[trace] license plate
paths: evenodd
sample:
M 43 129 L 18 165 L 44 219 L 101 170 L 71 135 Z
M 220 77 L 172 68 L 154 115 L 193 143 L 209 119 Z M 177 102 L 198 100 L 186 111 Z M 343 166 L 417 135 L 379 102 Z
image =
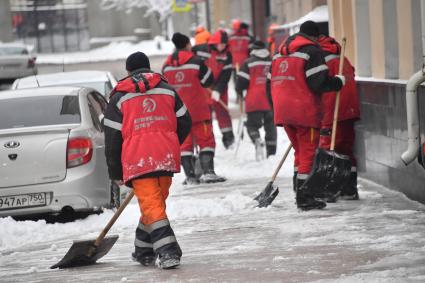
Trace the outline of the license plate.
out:
M 10 196 L 0 196 L 0 210 L 10 209 L 15 208 L 22 208 L 40 206 L 45 206 L 46 204 L 46 193 L 33 193 L 29 194 L 26 194 Z

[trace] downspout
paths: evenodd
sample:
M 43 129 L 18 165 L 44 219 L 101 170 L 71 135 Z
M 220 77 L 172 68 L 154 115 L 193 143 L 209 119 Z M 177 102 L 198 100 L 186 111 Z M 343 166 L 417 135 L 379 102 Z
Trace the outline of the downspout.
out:
M 401 156 L 402 160 L 406 166 L 416 159 L 418 155 L 420 146 L 420 142 L 419 135 L 420 137 L 419 122 L 419 110 L 417 93 L 417 89 L 421 83 L 425 81 L 425 61 L 424 62 L 422 69 L 409 78 L 406 88 L 406 103 L 408 134 L 408 149 Z M 421 21 L 422 39 L 422 43 L 423 59 L 425 60 L 425 4 L 425 0 L 421 0 Z

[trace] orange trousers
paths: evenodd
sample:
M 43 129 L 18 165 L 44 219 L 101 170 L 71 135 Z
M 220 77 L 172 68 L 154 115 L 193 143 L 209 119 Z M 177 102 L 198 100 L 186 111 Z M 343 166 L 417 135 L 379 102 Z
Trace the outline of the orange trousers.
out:
M 145 225 L 149 225 L 153 223 L 163 219 L 167 219 L 166 210 L 166 200 L 169 194 L 169 189 L 171 185 L 172 181 L 172 177 L 168 176 L 161 176 L 159 177 L 145 178 L 141 179 L 137 179 L 132 181 L 134 192 L 138 200 L 139 205 L 141 213 L 140 221 Z

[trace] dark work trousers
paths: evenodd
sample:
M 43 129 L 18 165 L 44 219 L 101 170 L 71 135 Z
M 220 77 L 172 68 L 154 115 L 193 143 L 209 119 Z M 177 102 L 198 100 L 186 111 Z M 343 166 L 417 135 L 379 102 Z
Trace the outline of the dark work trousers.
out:
M 276 150 L 277 138 L 277 132 L 276 128 L 274 124 L 274 117 L 272 111 L 256 111 L 252 112 L 247 112 L 247 121 L 246 123 L 248 134 L 255 145 L 255 140 L 261 137 L 260 134 L 259 129 L 264 126 L 265 134 L 265 141 L 266 145 L 267 155 L 271 155 L 275 154 Z

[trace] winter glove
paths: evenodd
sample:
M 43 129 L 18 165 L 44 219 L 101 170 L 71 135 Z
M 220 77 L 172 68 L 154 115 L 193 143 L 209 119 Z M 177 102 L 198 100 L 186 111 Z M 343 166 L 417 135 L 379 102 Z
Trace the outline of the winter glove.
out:
M 214 90 L 211 95 L 212 100 L 217 101 L 221 100 L 220 99 L 220 95 L 221 96 L 219 92 Z
M 341 75 L 338 75 L 334 76 L 341 80 L 343 87 L 345 85 L 346 81 L 345 77 Z

